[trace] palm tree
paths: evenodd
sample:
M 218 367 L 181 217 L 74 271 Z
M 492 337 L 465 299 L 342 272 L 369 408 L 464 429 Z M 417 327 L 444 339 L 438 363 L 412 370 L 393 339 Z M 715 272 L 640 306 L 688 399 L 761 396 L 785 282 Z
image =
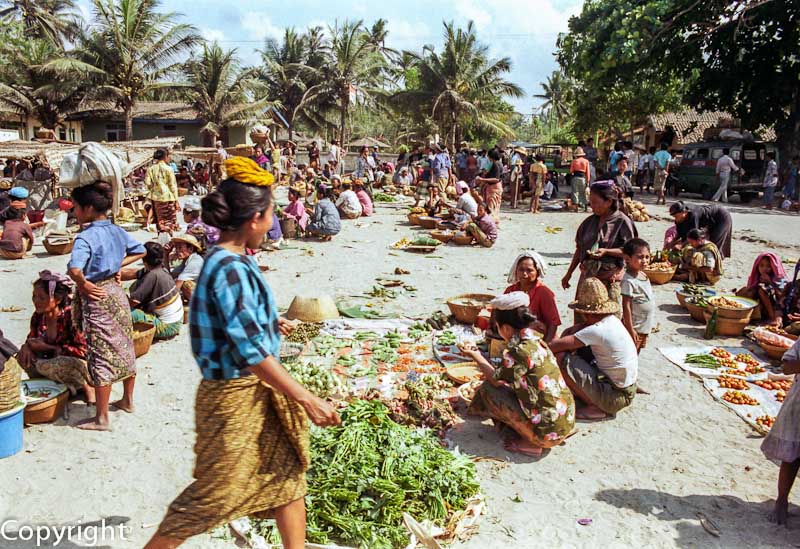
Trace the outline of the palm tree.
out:
M 307 72 L 303 67 L 309 61 L 309 41 L 306 35 L 298 34 L 294 28 L 286 28 L 281 42 L 271 38 L 266 41 L 264 49 L 259 51 L 262 59 L 262 66 L 258 75 L 266 87 L 269 99 L 274 101 L 289 125 L 289 137 L 291 138 L 295 120 L 301 108 L 305 106 L 304 99 L 305 94 L 309 87 L 309 80 L 306 76 Z
M 64 50 L 49 38 L 31 38 L 20 21 L 6 26 L 0 39 L 0 108 L 28 117 L 36 118 L 44 127 L 54 129 L 63 122 L 69 114 L 75 110 L 85 95 L 85 88 L 78 73 L 72 72 L 64 72 L 56 73 L 48 68 L 49 63 L 64 56 Z
M 509 113 L 500 99 L 507 97 L 520 97 L 524 94 L 521 88 L 505 79 L 504 75 L 511 70 L 511 61 L 507 58 L 492 61 L 488 56 L 488 47 L 479 43 L 473 23 L 469 23 L 466 29 L 455 28 L 453 22 L 444 24 L 444 47 L 441 55 L 431 46 L 426 46 L 420 54 L 409 53 L 419 73 L 418 87 L 404 90 L 393 95 L 394 102 L 412 110 L 417 105 L 424 105 L 452 147 L 459 142 L 466 124 L 472 124 L 479 130 L 513 137 L 513 131 L 502 121 Z
M 57 42 L 74 38 L 77 34 L 79 28 L 73 0 L 1 0 L 0 5 L 0 19 L 6 19 L 10 17 L 19 16 L 24 26 L 26 36 L 30 38 L 48 38 Z
M 540 84 L 544 92 L 543 94 L 535 94 L 534 98 L 543 99 L 542 108 L 547 109 L 554 118 L 558 125 L 569 116 L 570 104 L 572 100 L 573 86 L 571 82 L 564 74 L 559 71 L 554 71 L 547 79 L 547 81 Z
M 95 23 L 81 45 L 81 60 L 73 60 L 72 67 L 80 68 L 93 76 L 97 81 L 95 92 L 96 98 L 112 100 L 124 113 L 127 139 L 133 139 L 133 110 L 139 100 L 158 89 L 181 87 L 167 78 L 177 73 L 183 56 L 202 40 L 191 25 L 175 23 L 178 14 L 158 12 L 159 0 L 94 0 Z M 67 63 L 61 63 L 59 67 L 66 67 Z
M 385 49 L 384 42 L 387 34 L 385 21 L 379 19 L 370 30 L 360 21 L 345 21 L 340 27 L 338 22 L 327 30 L 331 38 L 326 45 L 327 59 L 321 68 L 315 71 L 319 84 L 310 90 L 310 95 L 327 93 L 335 97 L 339 112 L 339 138 L 341 143 L 346 143 L 346 130 L 349 112 L 354 98 L 367 102 L 377 93 L 375 89 L 385 78 L 384 72 L 387 66 L 387 55 L 390 51 Z
M 255 84 L 255 70 L 242 70 L 236 55 L 236 50 L 225 51 L 215 42 L 210 45 L 204 45 L 200 56 L 192 59 L 187 63 L 184 70 L 186 78 L 185 96 L 199 115 L 204 124 L 200 131 L 206 143 L 211 145 L 223 128 L 230 126 L 242 126 L 256 122 L 269 102 L 266 99 L 252 102 L 252 94 Z

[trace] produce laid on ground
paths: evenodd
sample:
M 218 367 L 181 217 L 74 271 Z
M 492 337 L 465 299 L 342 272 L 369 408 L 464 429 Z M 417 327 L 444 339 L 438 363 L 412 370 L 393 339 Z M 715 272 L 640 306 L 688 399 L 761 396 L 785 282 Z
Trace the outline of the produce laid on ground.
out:
M 742 405 L 755 406 L 759 404 L 757 400 L 744 393 L 740 391 L 734 390 L 729 390 L 722 395 L 722 399 L 729 402 L 733 404 Z
M 758 425 L 763 427 L 768 430 L 771 429 L 774 424 L 776 417 L 768 415 L 764 415 L 756 418 L 755 421 Z
M 389 407 L 391 419 L 400 424 L 412 427 L 421 427 L 430 429 L 441 438 L 445 436 L 446 432 L 456 423 L 457 417 L 449 400 L 441 397 L 452 390 L 452 383 L 441 377 L 437 378 L 428 376 L 416 381 L 408 381 L 403 385 L 397 398 L 383 402 Z M 364 397 L 373 400 L 381 400 L 376 391 Z
M 382 402 L 355 400 L 341 411 L 342 423 L 338 427 L 311 430 L 311 467 L 308 473 L 307 516 L 307 539 L 313 543 L 338 543 L 353 546 L 375 548 L 402 548 L 409 544 L 409 535 L 403 524 L 403 512 L 419 521 L 430 520 L 440 527 L 448 527 L 447 520 L 458 510 L 464 509 L 479 490 L 475 467 L 470 459 L 446 450 L 433 433 L 400 425 L 391 419 L 389 410 Z M 269 542 L 279 542 L 274 521 L 253 520 L 255 526 Z
M 300 361 L 300 362 L 288 365 L 287 369 L 294 379 L 318 396 L 322 398 L 326 398 L 343 394 L 344 387 L 339 377 L 324 366 L 310 361 Z
M 321 324 L 317 323 L 306 323 L 304 322 L 297 326 L 294 330 L 286 339 L 287 341 L 295 343 L 305 343 L 319 335 L 321 330 Z
M 746 353 L 740 353 L 735 355 L 720 347 L 712 349 L 709 353 L 690 353 L 686 355 L 685 362 L 690 365 L 700 368 L 716 369 L 721 368 L 729 368 L 723 373 L 727 375 L 742 375 L 746 377 L 752 374 L 764 373 L 765 369 L 758 360 L 751 355 Z
M 646 207 L 641 201 L 635 201 L 628 197 L 623 200 L 627 210 L 630 214 L 631 219 L 636 222 L 646 222 L 650 220 L 650 216 Z
M 373 202 L 380 203 L 392 203 L 396 201 L 396 197 L 394 195 L 380 192 L 374 193 L 372 198 Z
M 741 379 L 740 379 L 722 375 L 717 379 L 720 386 L 724 388 L 740 390 L 747 390 L 748 386 L 747 382 Z

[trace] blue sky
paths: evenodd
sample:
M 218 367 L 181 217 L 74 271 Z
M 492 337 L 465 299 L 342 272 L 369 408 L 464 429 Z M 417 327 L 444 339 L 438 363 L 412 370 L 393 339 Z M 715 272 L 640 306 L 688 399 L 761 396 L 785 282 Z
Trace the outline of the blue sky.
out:
M 397 49 L 419 50 L 424 44 L 441 45 L 442 20 L 452 20 L 463 26 L 470 20 L 474 21 L 481 41 L 489 45 L 493 57 L 509 56 L 514 64 L 510 79 L 524 89 L 526 96 L 513 102 L 517 111 L 527 114 L 540 102 L 531 97 L 541 91 L 539 84 L 557 67 L 553 55 L 558 34 L 566 30 L 569 17 L 579 13 L 583 0 L 441 0 L 437 2 L 419 0 L 387 1 L 290 0 L 281 2 L 270 0 L 215 1 L 205 0 L 163 0 L 163 10 L 183 13 L 183 20 L 197 27 L 206 39 L 219 41 L 225 48 L 236 48 L 245 65 L 258 63 L 257 49 L 262 48 L 265 37 L 281 37 L 284 27 L 291 26 L 301 29 L 315 25 L 327 26 L 337 19 L 362 19 L 369 24 L 379 18 L 387 19 L 389 28 L 388 46 Z M 90 0 L 78 0 L 79 7 L 88 17 Z

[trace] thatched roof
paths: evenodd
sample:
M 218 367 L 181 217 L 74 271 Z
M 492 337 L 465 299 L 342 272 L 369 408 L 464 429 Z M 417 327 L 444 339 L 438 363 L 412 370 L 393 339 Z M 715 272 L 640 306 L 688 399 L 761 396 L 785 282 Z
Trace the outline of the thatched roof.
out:
M 17 141 L 0 142 L 0 159 L 27 160 L 38 159 L 44 166 L 57 173 L 65 155 L 79 150 L 81 144 L 76 143 L 28 141 L 17 140 Z M 171 137 L 167 138 L 160 138 L 108 143 L 101 143 L 106 147 L 119 153 L 129 162 L 128 173 L 152 160 L 153 150 L 159 148 L 173 149 L 183 141 L 183 137 Z
M 723 111 L 709 111 L 699 112 L 693 109 L 688 109 L 681 112 L 652 115 L 648 120 L 649 124 L 657 131 L 664 131 L 670 125 L 677 134 L 679 143 L 684 144 L 703 141 L 705 130 L 717 126 L 721 120 L 731 120 L 735 117 Z M 768 128 L 755 131 L 760 138 L 767 141 L 775 141 L 776 135 L 773 128 Z

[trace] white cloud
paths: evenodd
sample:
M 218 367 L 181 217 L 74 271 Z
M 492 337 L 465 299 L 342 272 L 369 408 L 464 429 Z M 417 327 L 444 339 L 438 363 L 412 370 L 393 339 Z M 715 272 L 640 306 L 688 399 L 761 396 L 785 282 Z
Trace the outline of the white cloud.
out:
M 248 34 L 248 38 L 252 40 L 263 40 L 267 38 L 280 38 L 284 32 L 283 28 L 275 25 L 271 21 L 268 13 L 264 12 L 250 12 L 240 17 L 240 24 L 243 30 Z
M 221 30 L 209 28 L 201 28 L 200 31 L 201 36 L 207 41 L 211 42 L 215 41 L 220 42 L 225 42 L 225 33 Z
M 394 18 L 388 19 L 388 45 L 393 48 L 401 50 L 407 50 L 418 51 L 425 45 L 432 42 L 431 37 L 436 34 L 426 23 L 419 21 L 411 21 Z

